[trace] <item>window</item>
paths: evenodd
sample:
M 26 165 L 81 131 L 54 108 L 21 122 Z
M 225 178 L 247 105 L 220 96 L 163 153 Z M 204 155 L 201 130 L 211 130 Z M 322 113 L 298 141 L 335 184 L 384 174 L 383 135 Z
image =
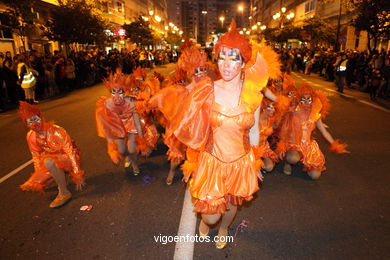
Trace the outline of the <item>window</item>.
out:
M 1 30 L 0 28 L 0 38 L 11 39 L 13 39 L 12 33 L 11 29 L 6 28 L 2 28 Z M 9 19 L 6 15 L 2 14 L 0 14 L 0 24 L 5 25 L 9 25 Z
M 123 3 L 119 2 L 117 2 L 117 11 L 119 12 L 123 12 L 124 11 L 123 8 Z
M 315 10 L 315 0 L 311 0 L 305 3 L 305 13 L 307 13 L 311 12 Z

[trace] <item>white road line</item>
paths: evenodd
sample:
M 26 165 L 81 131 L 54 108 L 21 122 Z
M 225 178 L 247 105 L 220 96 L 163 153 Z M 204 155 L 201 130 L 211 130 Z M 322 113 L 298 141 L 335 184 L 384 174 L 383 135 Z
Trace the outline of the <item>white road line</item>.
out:
M 358 99 L 357 101 L 361 103 L 365 104 L 378 109 L 388 113 L 390 113 L 390 110 L 377 105 L 371 103 L 363 100 Z
M 28 161 L 22 165 L 12 171 L 11 172 L 0 179 L 0 183 L 4 182 L 6 180 L 20 171 L 26 167 L 33 162 L 32 159 Z
M 189 185 L 187 185 L 184 200 L 178 233 L 178 236 L 187 236 L 187 235 L 191 237 L 195 235 L 196 221 L 197 221 L 196 214 L 193 210 L 192 197 L 190 191 Z M 174 256 L 173 260 L 192 260 L 193 258 L 194 246 L 194 242 L 182 242 L 180 241 L 176 243 Z

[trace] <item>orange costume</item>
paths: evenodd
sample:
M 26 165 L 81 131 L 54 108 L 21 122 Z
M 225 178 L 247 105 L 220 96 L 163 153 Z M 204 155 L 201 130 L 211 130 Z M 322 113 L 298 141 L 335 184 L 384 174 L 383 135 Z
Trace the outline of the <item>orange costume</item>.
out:
M 155 95 L 151 98 L 148 104 L 149 108 L 151 109 L 160 111 L 164 117 L 164 120 L 158 120 L 163 122 L 163 127 L 169 128 L 171 123 L 179 111 L 180 105 L 189 94 L 191 90 L 184 85 L 193 75 L 198 75 L 197 80 L 207 75 L 203 70 L 206 66 L 207 57 L 205 53 L 202 53 L 196 46 L 190 45 L 182 47 L 183 52 L 179 59 L 175 74 L 170 85 L 166 88 L 162 89 Z M 186 146 L 178 140 L 171 137 L 169 144 L 164 137 L 164 141 L 169 147 L 167 154 L 168 160 L 178 162 L 180 162 L 184 159 L 186 151 Z M 198 72 L 197 70 L 202 70 Z
M 54 124 L 53 122 L 45 122 L 41 115 L 39 109 L 24 102 L 21 102 L 20 107 L 20 115 L 24 121 L 31 116 L 37 115 L 42 118 L 42 128 L 38 135 L 37 131 L 30 130 L 27 134 L 27 142 L 31 153 L 34 166 L 34 172 L 27 182 L 20 186 L 22 190 L 43 191 L 47 186 L 47 182 L 53 177 L 45 165 L 45 159 L 52 159 L 57 168 L 69 173 L 72 181 L 76 184 L 84 184 L 84 171 L 80 169 L 80 152 L 75 143 L 63 128 Z
M 214 83 L 208 78 L 202 79 L 187 97 L 166 133 L 168 141 L 173 135 L 183 143 L 192 149 L 200 151 L 195 172 L 189 182 L 191 193 L 194 199 L 195 211 L 204 214 L 224 213 L 228 208 L 228 202 L 234 205 L 241 205 L 243 201 L 248 201 L 252 199 L 254 193 L 259 189 L 258 184 L 257 174 L 260 169 L 261 163 L 257 149 L 252 148 L 249 143 L 249 132 L 255 121 L 254 114 L 261 103 L 263 97 L 260 91 L 265 87 L 268 80 L 268 66 L 262 56 L 258 54 L 258 47 L 253 56 L 251 47 L 235 28 L 236 24 L 232 23 L 231 30 L 219 39 L 215 52 L 217 56 L 222 46 L 239 49 L 243 59 L 248 65 L 245 71 L 245 77 L 238 106 L 233 108 L 224 107 L 214 101 Z M 251 56 L 253 60 L 249 62 Z
M 118 139 L 126 139 L 129 134 L 139 134 L 136 127 L 133 117 L 135 113 L 138 113 L 133 97 L 130 97 L 130 87 L 134 84 L 134 79 L 130 76 L 119 74 L 111 75 L 105 83 L 107 88 L 114 95 L 110 98 L 105 96 L 100 97 L 96 104 L 96 119 L 98 136 L 108 139 L 108 153 L 112 161 L 117 165 L 122 158 L 117 147 L 113 140 Z M 156 133 L 149 129 L 145 120 L 140 119 L 141 125 L 144 137 L 144 138 L 137 137 L 137 151 L 144 151 L 155 146 L 156 140 Z
M 317 142 L 312 138 L 312 133 L 316 126 L 317 121 L 327 115 L 329 108 L 329 104 L 327 98 L 321 91 L 312 89 L 312 88 L 306 85 L 298 89 L 298 101 L 305 95 L 310 95 L 312 101 L 310 110 L 303 109 L 302 104 L 298 104 L 295 110 L 288 113 L 282 123 L 279 136 L 280 140 L 277 150 L 280 158 L 283 159 L 287 150 L 297 150 L 301 155 L 301 161 L 304 165 L 304 171 L 318 170 L 323 172 L 325 169 L 325 158 L 319 147 Z

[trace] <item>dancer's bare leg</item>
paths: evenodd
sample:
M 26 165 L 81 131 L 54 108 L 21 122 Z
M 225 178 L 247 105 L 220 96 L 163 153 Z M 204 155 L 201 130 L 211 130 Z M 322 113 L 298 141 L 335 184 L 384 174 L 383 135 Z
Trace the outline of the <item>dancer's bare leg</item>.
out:
M 172 160 L 170 162 L 170 169 L 167 177 L 166 182 L 167 185 L 171 185 L 172 184 L 175 173 L 176 168 L 177 168 L 180 163 L 180 161 L 176 161 Z
M 225 214 L 222 218 L 221 224 L 219 229 L 218 236 L 220 240 L 220 241 L 217 242 L 216 245 L 218 249 L 221 249 L 226 245 L 227 241 L 228 229 L 230 225 L 233 221 L 235 216 L 236 216 L 237 210 L 237 206 L 233 205 L 230 202 L 229 204 L 228 202 L 230 210 L 226 210 Z M 221 240 L 221 237 L 225 237 L 223 238 Z
M 44 163 L 46 167 L 52 175 L 58 186 L 59 194 L 60 195 L 65 195 L 71 192 L 68 190 L 66 180 L 64 171 L 60 169 L 58 169 L 53 160 L 49 158 L 48 158 L 44 160 Z
M 308 172 L 309 177 L 314 180 L 315 180 L 319 179 L 321 175 L 321 171 L 319 170 L 312 170 Z
M 128 154 L 126 157 L 126 162 L 130 163 L 130 164 L 132 167 L 134 175 L 138 175 L 140 171 L 138 166 L 137 163 L 136 143 L 136 134 L 129 134 L 128 136 L 128 140 L 127 144 Z
M 273 170 L 274 166 L 274 162 L 269 158 L 263 158 L 264 166 L 264 170 L 268 172 L 271 172 Z
M 292 163 L 294 165 L 300 161 L 301 157 L 299 152 L 295 150 L 288 150 L 286 154 L 286 157 L 283 172 L 287 175 L 291 175 L 292 171 L 292 166 L 291 168 Z

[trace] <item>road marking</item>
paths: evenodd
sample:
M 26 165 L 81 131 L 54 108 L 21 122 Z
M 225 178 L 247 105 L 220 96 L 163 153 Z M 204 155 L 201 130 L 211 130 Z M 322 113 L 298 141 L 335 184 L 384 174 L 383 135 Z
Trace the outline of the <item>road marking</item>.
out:
M 390 110 L 364 100 L 356 98 L 357 97 L 348 94 L 342 93 L 339 92 L 333 89 L 326 87 L 324 87 L 322 88 L 330 92 L 338 93 L 338 94 L 346 97 L 355 99 L 356 100 L 361 103 L 365 104 L 372 107 L 385 112 L 390 113 Z M 322 87 L 320 84 L 316 83 L 315 83 L 300 76 L 294 73 L 295 76 L 302 79 L 304 81 L 306 81 L 313 85 L 318 87 Z
M 29 165 L 33 162 L 32 159 L 28 161 L 22 165 L 12 171 L 0 179 L 0 183 L 4 182 L 6 180 L 20 171 Z
M 187 185 L 184 200 L 178 233 L 178 236 L 187 236 L 187 235 L 191 237 L 195 235 L 196 221 L 197 221 L 196 214 L 193 210 L 192 197 L 190 191 L 189 185 Z M 194 246 L 194 242 L 182 242 L 179 240 L 175 246 L 174 260 L 192 260 L 193 258 Z

